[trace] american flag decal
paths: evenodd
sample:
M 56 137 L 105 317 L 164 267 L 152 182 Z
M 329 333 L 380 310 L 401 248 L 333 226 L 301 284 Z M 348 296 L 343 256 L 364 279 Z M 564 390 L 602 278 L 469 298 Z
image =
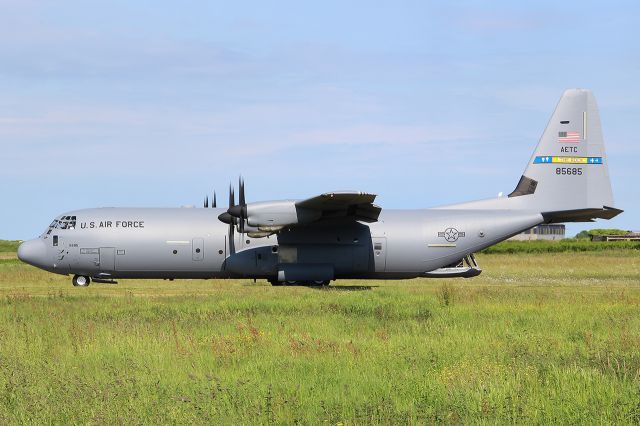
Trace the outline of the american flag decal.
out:
M 563 143 L 579 143 L 580 141 L 580 134 L 579 132 L 571 131 L 560 131 L 562 132 L 558 132 L 558 142 Z

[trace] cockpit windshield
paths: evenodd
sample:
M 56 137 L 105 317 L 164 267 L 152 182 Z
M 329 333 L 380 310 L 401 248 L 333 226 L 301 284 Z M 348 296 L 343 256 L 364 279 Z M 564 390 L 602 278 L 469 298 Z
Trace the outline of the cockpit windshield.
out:
M 51 233 L 54 229 L 69 230 L 75 229 L 76 225 L 76 216 L 61 216 L 60 218 L 56 219 L 50 224 L 48 228 L 47 235 Z

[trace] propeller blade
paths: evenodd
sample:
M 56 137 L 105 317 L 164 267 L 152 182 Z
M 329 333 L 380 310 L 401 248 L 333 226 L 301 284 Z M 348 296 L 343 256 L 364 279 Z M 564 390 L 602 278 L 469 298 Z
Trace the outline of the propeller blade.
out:
M 215 190 L 214 190 L 212 206 L 212 208 L 216 208 L 217 207 L 216 194 Z
M 235 219 L 229 213 L 229 225 L 228 238 L 229 242 L 230 254 L 235 254 L 235 239 L 234 235 L 235 227 Z M 233 187 L 230 184 L 229 191 L 229 209 L 235 206 L 235 195 Z M 223 214 L 220 216 L 224 216 L 224 212 Z
M 206 196 L 205 199 L 204 204 L 204 208 L 208 208 L 208 196 Z
M 244 181 L 240 175 L 239 180 L 239 205 L 244 205 L 246 204 L 245 197 L 245 192 Z

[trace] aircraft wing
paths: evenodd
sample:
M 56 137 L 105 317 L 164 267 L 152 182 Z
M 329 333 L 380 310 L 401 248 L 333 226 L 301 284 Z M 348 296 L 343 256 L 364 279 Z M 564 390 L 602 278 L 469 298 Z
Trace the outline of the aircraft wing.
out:
M 376 222 L 382 209 L 373 203 L 377 195 L 362 192 L 350 191 L 337 191 L 325 193 L 308 199 L 298 201 L 295 203 L 296 207 L 314 211 L 321 212 L 321 218 L 346 217 L 353 217 L 354 219 L 369 222 Z
M 278 200 L 248 203 L 245 202 L 243 181 L 240 180 L 240 204 L 235 205 L 233 190 L 230 190 L 230 206 L 228 210 L 218 216 L 219 220 L 230 225 L 231 229 L 236 225 L 239 232 L 255 237 L 267 236 L 278 232 L 285 228 L 298 225 L 305 225 L 321 220 L 337 218 L 345 218 L 367 222 L 377 222 L 382 208 L 372 203 L 377 195 L 355 191 L 338 191 L 325 193 L 317 196 L 302 200 Z

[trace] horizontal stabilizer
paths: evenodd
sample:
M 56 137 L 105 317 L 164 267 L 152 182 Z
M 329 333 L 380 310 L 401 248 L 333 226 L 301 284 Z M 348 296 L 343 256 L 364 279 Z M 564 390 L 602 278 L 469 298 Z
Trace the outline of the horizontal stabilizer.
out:
M 586 209 L 570 210 L 551 212 L 543 212 L 542 214 L 546 223 L 580 222 L 591 222 L 596 220 L 594 219 L 611 219 L 624 211 L 622 210 L 611 207 L 604 206 L 602 209 Z

